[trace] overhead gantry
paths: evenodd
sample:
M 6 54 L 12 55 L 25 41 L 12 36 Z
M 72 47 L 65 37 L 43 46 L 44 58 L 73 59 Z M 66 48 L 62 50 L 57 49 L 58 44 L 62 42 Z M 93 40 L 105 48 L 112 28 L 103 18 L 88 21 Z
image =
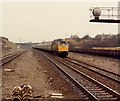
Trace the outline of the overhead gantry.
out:
M 90 11 L 90 18 L 89 22 L 95 22 L 110 23 L 120 23 L 120 7 L 93 7 L 89 9 Z

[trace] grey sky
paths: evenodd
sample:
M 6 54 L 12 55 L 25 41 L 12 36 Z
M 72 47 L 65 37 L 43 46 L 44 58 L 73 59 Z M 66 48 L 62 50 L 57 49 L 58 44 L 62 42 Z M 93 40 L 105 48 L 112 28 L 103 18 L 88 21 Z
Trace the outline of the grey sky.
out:
M 44 41 L 53 40 L 57 38 L 63 38 L 68 37 L 71 35 L 76 34 L 81 37 L 82 37 L 86 34 L 88 34 L 93 37 L 98 33 L 118 33 L 118 25 L 116 24 L 106 24 L 90 23 L 89 20 L 90 16 L 89 12 L 89 8 L 97 6 L 101 6 L 103 7 L 108 6 L 112 7 L 113 6 L 118 6 L 118 3 L 116 2 L 73 2 L 60 2 L 62 3 L 56 2 L 57 3 L 53 2 L 28 2 L 16 3 L 10 2 L 12 3 L 2 3 L 2 6 L 0 5 L 2 8 L 2 36 L 8 37 L 11 41 L 17 42 L 24 41 L 39 42 Z

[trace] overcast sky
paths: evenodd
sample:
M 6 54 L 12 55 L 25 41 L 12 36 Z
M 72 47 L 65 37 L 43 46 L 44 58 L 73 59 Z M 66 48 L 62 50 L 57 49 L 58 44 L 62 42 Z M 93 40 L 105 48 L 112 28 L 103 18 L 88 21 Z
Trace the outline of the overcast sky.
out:
M 23 41 L 30 42 L 40 42 L 44 41 L 53 40 L 57 38 L 65 38 L 70 36 L 76 34 L 80 37 L 82 37 L 87 34 L 93 37 L 98 34 L 101 33 L 118 33 L 118 25 L 116 24 L 93 23 L 89 22 L 90 16 L 89 8 L 98 6 L 105 7 L 109 7 L 118 6 L 118 2 L 60 2 L 62 3 L 56 2 L 26 2 L 16 3 L 12 2 L 10 3 L 6 2 L 8 3 L 1 3 L 0 6 L 0 11 L 2 16 L 0 16 L 2 20 L 2 25 L 0 25 L 0 28 L 2 28 L 2 36 L 8 37 L 10 41 L 17 42 Z

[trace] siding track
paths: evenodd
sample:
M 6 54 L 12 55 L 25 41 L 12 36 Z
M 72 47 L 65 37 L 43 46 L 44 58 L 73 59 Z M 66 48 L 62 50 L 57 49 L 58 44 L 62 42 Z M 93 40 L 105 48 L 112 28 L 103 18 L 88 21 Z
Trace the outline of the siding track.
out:
M 114 81 L 115 82 L 120 84 L 120 74 L 118 74 L 108 71 L 104 69 L 100 69 L 102 68 L 86 63 L 75 59 L 70 58 L 66 58 L 66 60 L 72 63 L 87 69 L 94 72 L 99 74 Z
M 5 55 L 1 58 L 0 59 L 0 66 L 2 66 L 14 59 L 23 54 L 28 51 L 23 50 L 25 51 L 20 51 L 14 52 L 10 54 Z
M 77 85 L 78 89 L 79 87 L 81 91 L 81 88 L 83 93 L 82 94 L 84 95 L 83 99 L 87 99 L 93 101 L 119 101 L 120 99 L 120 94 L 110 88 L 96 80 L 82 72 L 70 65 L 71 64 L 65 63 L 66 62 L 62 59 L 53 57 L 49 57 L 45 55 L 46 58 L 53 64 L 65 75 L 76 85 Z

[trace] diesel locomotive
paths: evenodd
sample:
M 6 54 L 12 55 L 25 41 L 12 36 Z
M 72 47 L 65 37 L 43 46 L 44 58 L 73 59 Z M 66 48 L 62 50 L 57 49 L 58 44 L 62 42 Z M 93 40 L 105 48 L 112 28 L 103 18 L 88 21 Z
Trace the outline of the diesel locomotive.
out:
M 67 57 L 69 50 L 69 46 L 67 42 L 65 41 L 62 41 L 58 42 L 47 42 L 43 43 L 33 46 L 33 48 L 40 50 L 46 51 L 57 55 L 60 57 Z

